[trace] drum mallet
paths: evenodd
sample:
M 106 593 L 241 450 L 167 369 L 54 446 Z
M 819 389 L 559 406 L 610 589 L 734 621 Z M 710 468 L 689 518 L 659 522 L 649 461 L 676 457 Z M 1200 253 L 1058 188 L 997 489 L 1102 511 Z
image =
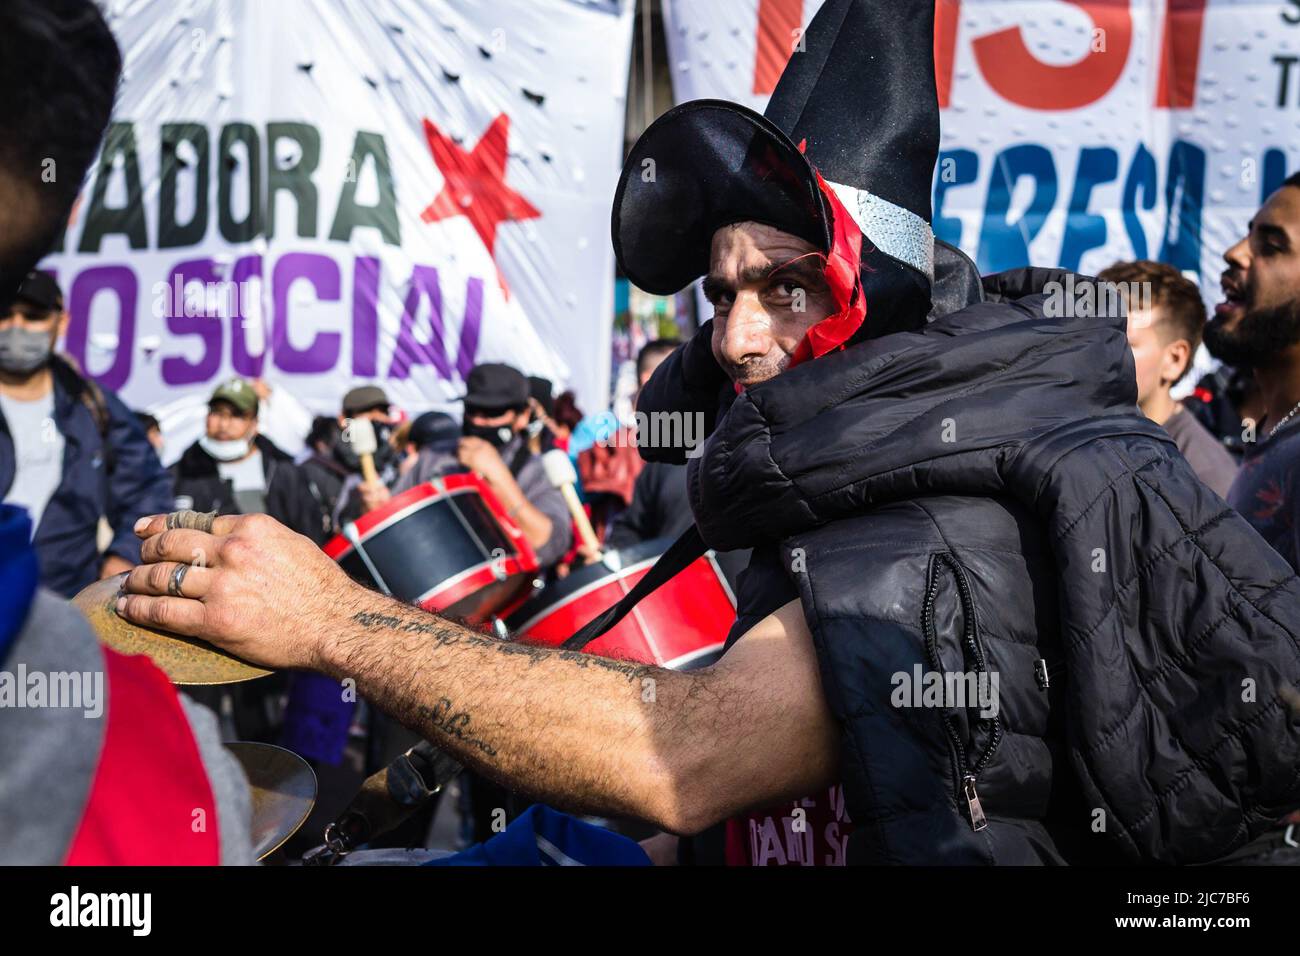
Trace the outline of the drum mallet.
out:
M 371 420 L 363 418 L 353 418 L 348 421 L 345 432 L 345 439 L 357 455 L 361 466 L 363 479 L 367 484 L 379 483 L 379 477 L 374 462 L 374 455 L 378 449 L 377 437 Z
M 598 556 L 601 552 L 600 545 L 589 519 L 581 504 L 576 491 L 577 474 L 567 453 L 559 449 L 554 449 L 541 456 L 547 480 L 562 493 L 584 545 Z

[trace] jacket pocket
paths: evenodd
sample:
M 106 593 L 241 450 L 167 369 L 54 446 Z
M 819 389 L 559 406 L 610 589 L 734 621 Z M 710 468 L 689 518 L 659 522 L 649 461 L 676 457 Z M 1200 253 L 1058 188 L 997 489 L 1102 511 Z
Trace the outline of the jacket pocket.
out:
M 958 806 L 965 805 L 968 819 L 974 831 L 983 830 L 988 824 L 978 791 L 979 777 L 990 762 L 1002 739 L 1002 725 L 996 702 L 997 688 L 979 632 L 978 619 L 965 569 L 950 552 L 939 552 L 930 557 L 921 621 L 928 667 L 943 680 L 944 696 L 941 720 L 949 742 L 953 771 L 953 784 Z M 939 597 L 943 592 L 956 592 L 955 613 L 940 620 Z M 956 650 L 950 662 L 960 669 L 950 670 L 940 647 Z M 993 703 L 991 716 L 984 713 L 988 702 Z

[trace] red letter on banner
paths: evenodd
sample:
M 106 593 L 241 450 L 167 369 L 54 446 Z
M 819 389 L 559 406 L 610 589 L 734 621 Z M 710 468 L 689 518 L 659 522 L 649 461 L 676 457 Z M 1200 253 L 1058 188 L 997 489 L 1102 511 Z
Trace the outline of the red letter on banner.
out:
M 1206 4 L 1206 0 L 1167 0 L 1160 68 L 1155 105 L 1159 108 L 1192 108 L 1195 103 L 1195 91 Z
M 802 28 L 803 6 L 802 0 L 759 0 L 753 92 L 757 94 L 769 94 L 773 92 L 799 38 L 796 33 Z
M 1102 40 L 1105 46 L 1099 50 L 1090 42 L 1089 52 L 1080 62 L 1067 66 L 1054 66 L 1041 62 L 1026 48 L 1019 28 L 1013 27 L 980 38 L 972 44 L 980 69 L 990 86 L 1004 98 L 1026 108 L 1046 110 L 1076 109 L 1097 101 L 1111 89 L 1123 73 L 1130 49 L 1133 32 L 1129 0 L 1067 0 L 1080 7 L 1093 19 L 1095 29 L 1093 36 Z
M 936 0 L 934 55 L 936 70 L 936 82 L 940 109 L 947 109 L 950 104 L 961 0 Z

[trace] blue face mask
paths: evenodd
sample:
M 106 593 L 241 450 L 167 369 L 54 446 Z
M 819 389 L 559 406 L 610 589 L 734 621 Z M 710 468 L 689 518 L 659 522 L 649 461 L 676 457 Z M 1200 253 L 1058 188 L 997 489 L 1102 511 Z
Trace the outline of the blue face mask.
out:
M 10 327 L 0 331 L 0 370 L 15 374 L 25 374 L 35 372 L 49 362 L 52 351 L 52 338 L 49 331 L 28 328 L 21 324 L 15 324 Z

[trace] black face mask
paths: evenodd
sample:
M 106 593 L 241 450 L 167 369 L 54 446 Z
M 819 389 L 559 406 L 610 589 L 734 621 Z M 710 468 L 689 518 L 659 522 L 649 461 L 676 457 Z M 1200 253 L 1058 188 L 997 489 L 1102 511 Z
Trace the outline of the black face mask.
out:
M 464 436 L 481 438 L 491 444 L 499 451 L 513 439 L 515 433 L 509 425 L 491 426 L 474 425 L 466 421 L 461 429 Z

